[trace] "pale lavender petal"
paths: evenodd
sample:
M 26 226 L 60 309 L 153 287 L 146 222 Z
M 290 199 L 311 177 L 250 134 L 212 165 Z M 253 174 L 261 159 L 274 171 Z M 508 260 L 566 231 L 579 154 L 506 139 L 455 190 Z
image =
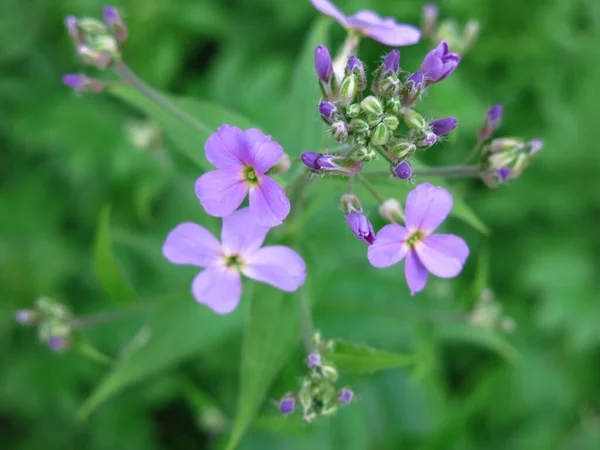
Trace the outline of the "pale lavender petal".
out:
M 404 46 L 416 44 L 420 40 L 421 34 L 419 28 L 406 24 L 398 24 L 393 18 L 389 17 L 383 18 L 374 12 L 367 10 L 361 10 L 347 18 L 348 25 L 357 30 L 365 34 L 373 39 L 386 45 L 395 46 Z
M 428 279 L 428 271 L 419 259 L 419 258 L 414 251 L 410 251 L 406 257 L 405 266 L 405 275 L 407 283 L 412 295 L 424 289 Z
M 248 192 L 248 188 L 242 177 L 241 169 L 233 167 L 207 172 L 198 178 L 195 184 L 195 192 L 202 205 L 208 214 L 219 217 L 223 217 L 229 215 L 239 207 Z
M 451 278 L 457 276 L 462 270 L 465 262 L 469 254 L 469 248 L 463 239 L 457 236 L 449 234 L 434 234 L 426 237 L 423 241 L 416 245 L 415 249 L 421 261 L 428 271 L 439 277 L 446 278 Z
M 453 206 L 453 199 L 451 194 L 446 190 L 428 183 L 422 183 L 409 193 L 406 201 L 405 214 L 406 225 L 410 231 L 419 230 L 428 234 L 434 231 L 448 216 Z
M 342 26 L 346 26 L 346 17 L 333 3 L 328 0 L 311 0 L 311 2 L 316 9 L 322 13 L 331 17 L 338 21 Z
M 258 220 L 260 225 L 272 227 L 279 225 L 286 218 L 290 211 L 290 203 L 286 196 L 283 188 L 276 182 L 268 176 L 262 176 L 259 180 L 259 185 L 250 190 L 249 200 L 250 208 L 257 214 Z
M 218 168 L 237 167 L 247 163 L 247 151 L 248 143 L 243 131 L 239 128 L 228 125 L 222 125 L 217 132 L 210 136 L 205 144 L 205 155 L 209 162 Z
M 204 304 L 218 314 L 227 314 L 235 310 L 238 305 L 241 298 L 242 289 L 241 276 L 237 271 L 227 269 L 223 267 L 216 267 L 205 270 L 196 276 L 192 283 L 192 293 L 195 299 L 200 303 Z
M 253 166 L 258 175 L 262 175 L 275 165 L 282 155 L 283 153 L 283 149 L 280 144 L 274 141 L 271 141 L 271 137 L 265 135 L 258 129 L 253 128 L 245 131 L 245 134 L 248 139 L 250 146 L 250 159 L 249 163 Z
M 201 267 L 208 267 L 216 264 L 218 260 L 221 249 L 220 245 L 216 238 L 207 230 L 203 227 L 194 223 L 186 222 L 178 225 L 169 233 L 163 245 L 162 250 L 164 257 L 172 263 L 177 264 L 193 265 Z
M 380 268 L 389 266 L 397 263 L 406 256 L 408 249 L 404 242 L 408 235 L 407 229 L 397 224 L 390 224 L 385 226 L 378 232 L 374 243 L 368 247 L 368 259 L 372 266 Z
M 255 212 L 248 208 L 243 208 L 234 212 L 223 219 L 223 223 L 221 235 L 222 245 L 223 251 L 228 254 L 233 253 L 250 253 L 260 248 L 269 230 L 269 227 L 260 226 Z
M 283 246 L 267 246 L 245 257 L 245 264 L 242 269 L 242 273 L 249 278 L 266 283 L 285 291 L 292 292 L 296 290 L 303 285 L 306 277 L 306 267 L 304 261 L 300 255 L 290 248 Z

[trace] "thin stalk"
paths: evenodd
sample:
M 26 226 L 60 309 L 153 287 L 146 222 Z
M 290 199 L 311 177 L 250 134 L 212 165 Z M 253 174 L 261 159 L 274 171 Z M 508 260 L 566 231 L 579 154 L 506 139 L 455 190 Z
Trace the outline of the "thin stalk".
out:
M 384 203 L 385 200 L 381 197 L 374 187 L 363 175 L 359 173 L 357 176 L 358 180 L 362 183 L 369 192 L 380 204 Z
M 465 166 L 480 152 L 483 142 L 478 140 L 474 147 L 470 153 L 460 165 Z
M 470 166 L 451 166 L 431 168 L 417 169 L 413 169 L 413 174 L 417 176 L 426 176 L 449 177 L 478 177 L 481 172 L 480 165 L 472 165 Z
M 392 160 L 384 149 L 381 147 L 375 146 L 377 147 L 374 147 L 379 154 L 391 164 L 393 164 L 393 162 Z
M 152 88 L 136 75 L 127 65 L 120 61 L 115 63 L 116 70 L 123 80 L 135 88 L 153 102 L 169 113 L 186 123 L 201 133 L 206 134 L 212 134 L 211 130 L 195 118 L 179 108 L 168 99 Z

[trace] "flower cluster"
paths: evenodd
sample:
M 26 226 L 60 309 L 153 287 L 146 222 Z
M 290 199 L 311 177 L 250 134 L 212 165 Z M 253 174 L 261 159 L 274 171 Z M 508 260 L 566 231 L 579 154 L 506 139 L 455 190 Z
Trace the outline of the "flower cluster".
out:
M 351 176 L 361 171 L 364 165 L 382 155 L 390 162 L 392 174 L 401 179 L 411 178 L 411 159 L 418 150 L 425 150 L 431 147 L 458 125 L 456 119 L 449 117 L 427 122 L 414 108 L 423 94 L 430 86 L 447 78 L 457 67 L 460 61 L 460 55 L 451 52 L 446 42 L 442 42 L 425 56 L 419 71 L 410 74 L 400 70 L 400 53 L 397 49 L 389 52 L 375 72 L 370 83 L 371 94 L 367 93 L 368 81 L 364 65 L 354 54 L 348 58 L 343 78 L 336 81 L 331 57 L 327 48 L 321 45 L 315 49 L 315 68 L 323 96 L 318 108 L 319 114 L 328 127 L 331 137 L 342 145 L 343 151 L 324 155 L 312 152 L 302 154 L 302 162 L 314 172 Z
M 335 347 L 334 341 L 322 341 L 320 333 L 316 332 L 313 338 L 313 350 L 306 359 L 306 363 L 309 373 L 300 380 L 300 389 L 297 393 L 289 392 L 279 401 L 279 408 L 282 414 L 288 415 L 294 412 L 298 401 L 302 409 L 302 419 L 309 423 L 322 416 L 328 416 L 336 413 L 341 405 L 345 405 L 351 402 L 354 396 L 353 392 L 347 387 L 337 388 L 335 384 L 338 380 L 339 375 L 335 365 L 324 356 L 322 352 L 333 351 Z
M 33 310 L 20 310 L 16 312 L 15 317 L 16 321 L 23 325 L 36 325 L 38 328 L 38 336 L 40 340 L 52 350 L 58 352 L 64 351 L 71 347 L 73 341 L 72 336 L 72 315 L 68 308 L 64 305 L 49 297 L 39 297 L 35 303 Z

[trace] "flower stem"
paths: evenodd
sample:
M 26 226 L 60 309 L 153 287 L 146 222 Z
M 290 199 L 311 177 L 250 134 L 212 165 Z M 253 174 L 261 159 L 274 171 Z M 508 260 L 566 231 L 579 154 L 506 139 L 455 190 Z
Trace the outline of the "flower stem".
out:
M 413 170 L 413 174 L 417 176 L 426 176 L 449 177 L 478 177 L 481 172 L 480 165 L 472 165 L 470 166 L 451 166 L 431 168 L 415 169 Z
M 359 180 L 369 192 L 380 204 L 384 203 L 385 200 L 381 197 L 374 187 L 363 175 L 359 173 L 357 177 Z
M 118 61 L 114 64 L 116 70 L 123 80 L 135 88 L 153 102 L 180 120 L 186 123 L 202 134 L 210 134 L 213 132 L 195 118 L 176 106 L 171 101 L 140 79 L 124 62 Z
M 377 147 L 374 147 L 379 154 L 391 164 L 393 164 L 393 163 L 387 152 L 381 147 L 375 146 Z
M 464 166 L 470 162 L 480 151 L 483 142 L 478 140 L 474 147 L 470 153 L 461 164 L 461 166 Z

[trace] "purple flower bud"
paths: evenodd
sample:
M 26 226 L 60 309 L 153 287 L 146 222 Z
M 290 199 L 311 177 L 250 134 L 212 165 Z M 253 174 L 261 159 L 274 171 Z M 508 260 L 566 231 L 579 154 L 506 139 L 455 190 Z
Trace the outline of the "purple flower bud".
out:
M 312 353 L 308 355 L 307 360 L 307 367 L 311 368 L 316 367 L 320 367 L 321 365 L 321 356 L 316 353 Z
M 366 89 L 367 85 L 367 79 L 365 74 L 365 70 L 363 65 L 359 58 L 353 55 L 349 57 L 347 64 L 347 68 L 348 72 L 356 75 L 357 79 L 357 89 L 362 92 Z
M 333 116 L 336 111 L 337 113 L 337 108 L 332 103 L 328 102 L 321 102 L 319 105 L 319 112 L 324 121 L 330 124 L 334 123 L 333 122 Z
M 428 132 L 425 137 L 419 141 L 415 142 L 415 143 L 418 148 L 428 148 L 434 145 L 437 141 L 437 135 L 432 132 Z
M 477 136 L 478 140 L 483 141 L 488 139 L 492 136 L 494 132 L 498 127 L 502 118 L 503 113 L 503 109 L 502 105 L 498 104 L 491 107 L 487 112 L 486 117 L 484 121 L 480 127 L 477 132 Z
M 356 195 L 352 194 L 345 194 L 341 197 L 340 202 L 341 208 L 344 214 L 348 214 L 356 212 L 362 212 L 362 207 L 361 203 L 359 199 Z
M 347 404 L 351 402 L 353 398 L 353 394 L 354 395 L 352 391 L 346 388 L 342 388 L 344 389 L 341 389 L 340 394 L 338 398 L 339 403 Z
M 53 336 L 48 339 L 47 344 L 50 349 L 58 352 L 63 351 L 67 349 L 71 346 L 71 342 L 69 338 L 66 338 L 58 336 Z
M 304 165 L 313 170 L 319 170 L 319 166 L 317 162 L 321 155 L 317 153 L 313 152 L 306 152 L 301 155 L 301 161 L 302 161 Z
M 400 64 L 400 54 L 399 50 L 395 49 L 388 53 L 388 54 L 384 60 L 382 70 L 382 78 L 389 74 L 395 74 L 398 72 Z
M 111 63 L 112 59 L 111 55 L 107 53 L 94 50 L 89 47 L 85 45 L 80 45 L 77 50 L 82 62 L 88 65 L 92 65 L 102 70 L 104 69 Z
M 24 310 L 18 310 L 15 314 L 15 320 L 20 324 L 24 325 L 28 325 L 36 323 L 39 315 L 36 311 Z
M 430 123 L 431 130 L 438 136 L 442 136 L 447 134 L 456 128 L 458 121 L 452 117 L 446 118 L 438 119 Z
M 437 5 L 433 4 L 427 4 L 423 6 L 422 15 L 422 32 L 425 37 L 429 36 L 433 33 L 437 20 L 439 12 Z
M 394 172 L 398 178 L 403 179 L 407 179 L 411 177 L 412 171 L 410 165 L 406 162 L 401 162 L 394 170 Z
M 332 61 L 328 48 L 322 45 L 316 47 L 314 55 L 315 68 L 317 75 L 319 79 L 325 82 L 329 82 L 333 74 L 333 68 Z
M 67 29 L 69 35 L 77 47 L 82 41 L 81 34 L 77 26 L 77 17 L 70 15 L 65 18 L 65 25 Z
M 282 414 L 287 415 L 292 414 L 295 408 L 295 399 L 291 397 L 286 397 L 281 400 L 279 404 L 279 408 Z
M 341 143 L 346 143 L 348 136 L 348 129 L 346 123 L 342 121 L 338 121 L 333 123 L 331 127 L 331 131 L 333 139 Z
M 85 76 L 80 74 L 65 74 L 62 79 L 63 84 L 69 87 L 78 92 L 90 92 L 97 93 L 101 92 L 104 88 L 103 84 L 97 80 Z
M 535 154 L 541 149 L 543 145 L 543 141 L 540 139 L 534 139 L 530 141 L 529 140 L 528 144 L 530 148 L 530 154 Z
M 510 168 L 506 167 L 505 167 L 498 169 L 496 172 L 499 178 L 502 182 L 506 180 L 510 175 Z
M 329 155 L 320 156 L 316 162 L 319 167 L 319 170 L 333 174 L 348 176 L 353 176 L 360 172 L 362 168 L 362 163 L 351 158 L 343 156 Z
M 460 56 L 455 53 L 450 53 L 448 45 L 446 41 L 441 41 L 439 45 L 428 53 L 423 60 L 420 70 L 425 76 L 427 85 L 429 85 L 441 81 L 449 76 L 457 67 L 460 61 Z
M 347 222 L 353 233 L 361 240 L 369 245 L 373 244 L 375 240 L 375 234 L 372 225 L 365 215 L 361 213 L 351 213 L 346 216 Z
M 503 114 L 503 106 L 500 104 L 499 104 L 492 106 L 488 111 L 487 116 L 487 120 L 490 125 L 494 126 L 498 125 L 502 118 Z
M 128 33 L 126 26 L 122 20 L 118 12 L 115 8 L 110 6 L 106 6 L 103 11 L 104 15 L 104 20 L 111 29 L 119 41 L 123 42 L 127 39 Z
M 419 98 L 422 92 L 424 85 L 423 86 L 424 78 L 422 71 L 417 71 L 408 77 L 405 83 L 403 91 L 403 104 L 407 106 L 412 106 Z

